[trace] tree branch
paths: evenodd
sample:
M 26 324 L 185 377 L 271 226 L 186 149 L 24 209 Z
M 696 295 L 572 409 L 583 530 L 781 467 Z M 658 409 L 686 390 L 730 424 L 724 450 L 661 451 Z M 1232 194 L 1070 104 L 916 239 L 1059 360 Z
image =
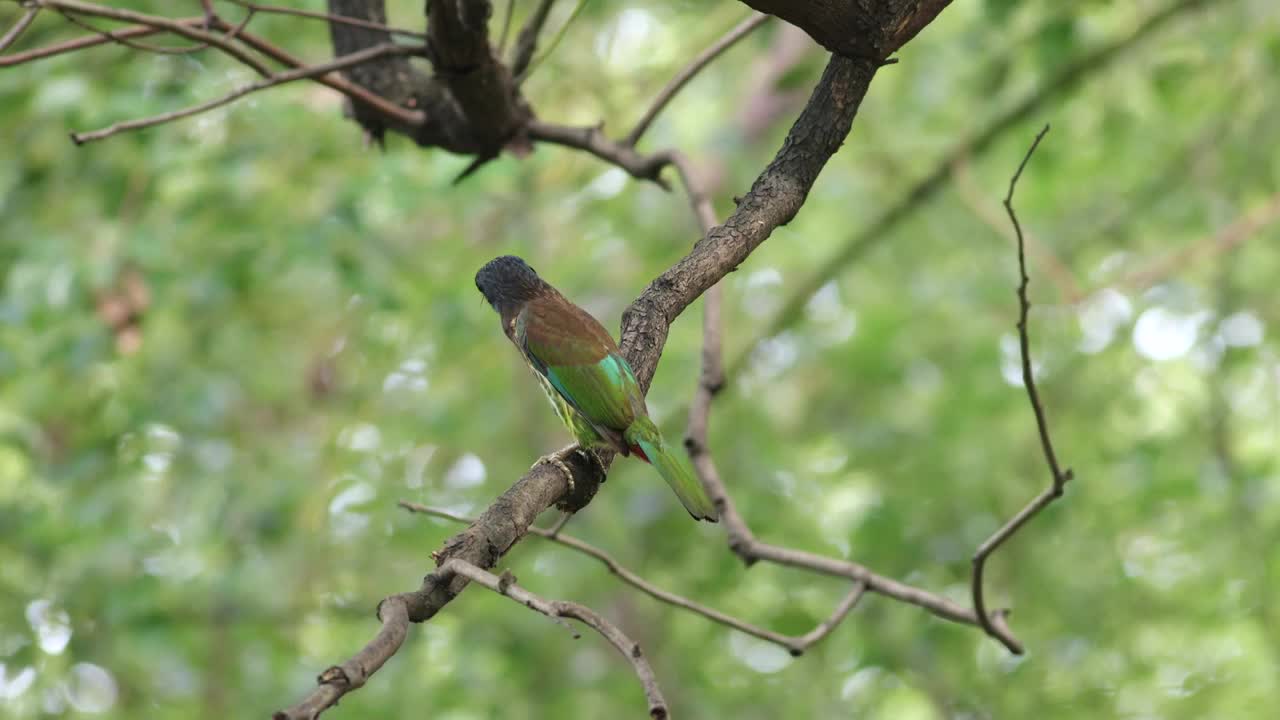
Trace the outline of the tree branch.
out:
M 576 619 L 596 631 L 613 645 L 631 664 L 642 685 L 648 704 L 648 715 L 655 720 L 668 719 L 668 708 L 651 667 L 642 652 L 640 646 L 614 625 L 591 609 L 573 602 L 546 600 L 515 584 L 515 579 L 508 572 L 499 577 L 465 561 L 454 558 L 447 561 L 437 571 L 444 576 L 461 576 L 553 619 L 568 618 Z
M 216 35 L 167 17 L 145 14 L 129 10 L 96 5 L 75 0 L 32 0 L 39 6 L 59 11 L 91 16 L 150 26 L 164 30 L 210 46 L 215 47 L 251 68 L 264 77 L 271 76 L 270 70 L 257 59 L 232 42 Z
M 688 82 L 716 58 L 768 20 L 771 16 L 759 13 L 753 13 L 710 46 L 701 52 L 664 87 L 622 143 L 634 147 L 661 111 Z
M 40 11 L 40 6 L 31 6 L 26 9 L 26 11 L 10 29 L 0 39 L 0 52 L 2 52 L 21 37 L 21 36 L 34 20 Z
M 1016 235 L 1020 280 L 1017 291 L 1019 306 L 1018 324 L 1023 382 L 1034 413 L 1044 455 L 1052 476 L 1051 486 L 1035 498 L 978 548 L 973 558 L 972 591 L 974 607 L 983 628 L 989 635 L 999 638 L 1000 634 L 993 623 L 1007 614 L 1005 610 L 997 611 L 994 616 L 988 615 L 985 607 L 983 585 L 983 571 L 987 558 L 1039 512 L 1063 494 L 1064 485 L 1074 477 L 1071 469 L 1062 470 L 1053 447 L 1043 406 L 1036 388 L 1030 354 L 1028 319 L 1030 307 L 1027 293 L 1029 279 L 1026 268 L 1024 235 L 1012 204 L 1013 197 L 1017 182 L 1035 150 L 1050 128 L 1046 124 L 1037 135 L 1010 181 L 1004 204 Z M 1022 654 L 1023 648 L 1017 643 L 1008 647 L 1014 654 Z
M 148 25 L 135 25 L 110 32 L 110 38 L 99 35 L 85 36 L 6 56 L 0 56 L 0 67 L 9 67 L 53 56 L 114 42 L 123 39 L 128 39 L 158 34 L 166 30 Z M 174 22 L 188 26 L 201 26 L 204 22 L 204 16 L 176 18 Z
M 303 67 L 273 75 L 268 78 L 237 89 L 221 97 L 190 107 L 150 117 L 116 123 L 96 131 L 80 133 L 71 132 L 71 138 L 77 145 L 106 138 L 121 132 L 150 127 L 188 117 L 221 107 L 249 94 L 298 80 L 316 78 L 338 70 L 358 65 L 379 58 L 391 55 L 407 55 L 422 52 L 419 48 L 392 44 L 373 47 L 318 65 Z

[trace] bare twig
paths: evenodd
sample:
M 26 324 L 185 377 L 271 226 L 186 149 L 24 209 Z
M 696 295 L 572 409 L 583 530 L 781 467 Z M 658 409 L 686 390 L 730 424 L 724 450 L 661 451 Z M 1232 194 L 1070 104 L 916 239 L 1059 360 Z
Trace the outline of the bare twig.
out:
M 757 626 L 654 585 L 620 563 L 606 552 L 576 537 L 560 533 L 557 527 L 547 529 L 531 527 L 529 533 L 547 539 L 597 560 L 622 582 L 659 601 L 699 615 L 717 623 L 782 647 L 794 656 L 799 656 L 828 635 L 854 607 L 865 590 L 865 584 L 855 581 L 849 592 L 829 617 L 803 636 L 789 636 Z M 408 511 L 463 523 L 472 523 L 474 519 L 458 515 L 442 509 L 402 500 L 397 504 Z
M 114 42 L 119 39 L 126 39 L 148 36 L 166 32 L 164 29 L 148 25 L 136 25 L 111 32 L 111 37 L 96 35 L 86 36 L 56 43 L 7 56 L 0 56 L 0 67 L 12 66 L 78 50 Z M 205 20 L 201 15 L 195 17 L 178 18 L 173 21 L 188 26 L 201 26 Z
M 554 0 L 540 0 L 539 4 L 520 31 L 518 35 L 511 63 L 511 72 L 513 76 L 521 79 L 536 51 L 538 37 L 547 19 Z
M 315 78 L 337 70 L 361 64 L 384 56 L 410 54 L 421 51 L 416 48 L 394 44 L 377 46 L 341 57 L 327 63 L 299 68 L 273 75 L 266 79 L 239 88 L 221 97 L 190 107 L 150 117 L 116 123 L 99 130 L 81 133 L 71 133 L 71 138 L 77 145 L 106 138 L 121 132 L 150 127 L 185 118 L 223 106 L 252 93 L 298 80 Z
M 700 53 L 664 87 L 623 142 L 629 146 L 635 146 L 657 116 L 680 90 L 695 76 L 713 60 L 767 21 L 772 16 L 756 12 L 740 23 L 714 43 Z
M 960 198 L 976 217 L 998 234 L 1007 238 L 1010 243 L 1016 245 L 1016 237 L 1012 229 L 1005 224 L 996 205 L 981 193 L 973 177 L 969 160 L 959 159 L 952 169 L 952 176 Z M 1025 241 L 1034 256 L 1038 258 L 1041 268 L 1057 288 L 1060 296 L 1069 304 L 1079 303 L 1085 297 L 1073 275 L 1053 251 L 1029 232 L 1024 232 Z
M 396 35 L 426 40 L 426 33 L 391 26 L 363 19 L 323 12 L 306 10 L 282 6 L 261 4 L 244 0 L 227 0 L 230 2 L 250 10 L 270 14 L 280 14 L 327 21 L 333 23 L 355 27 L 384 31 Z
M 597 632 L 612 644 L 631 664 L 642 685 L 648 704 L 648 715 L 655 720 L 663 720 L 669 717 L 668 708 L 651 667 L 638 644 L 632 640 L 616 626 L 589 608 L 573 602 L 546 600 L 519 586 L 509 574 L 498 576 L 460 559 L 454 558 L 441 565 L 437 572 L 444 580 L 456 574 L 560 622 L 560 618 L 570 618 L 580 621 Z
M 0 37 L 0 52 L 2 52 L 21 37 L 21 36 L 34 20 L 40 11 L 40 6 L 30 6 L 26 11 L 19 19 L 10 30 Z
M 983 584 L 983 572 L 987 558 L 1041 510 L 1063 494 L 1064 485 L 1074 477 L 1071 469 L 1062 470 L 1053 447 L 1043 406 L 1035 382 L 1031 360 L 1028 321 L 1030 306 L 1027 293 L 1029 279 L 1026 268 L 1024 235 L 1012 204 L 1017 182 L 1034 152 L 1049 129 L 1047 123 L 1035 138 L 1010 181 L 1004 204 L 1016 235 L 1020 281 L 1018 286 L 1019 314 L 1018 322 L 1023 382 L 1034 413 L 1044 455 L 1052 476 L 1051 486 L 1035 498 L 989 538 L 980 545 L 973 558 L 972 589 L 974 609 L 983 628 L 990 636 L 1001 638 L 996 626 L 1007 614 L 1007 610 L 999 610 L 989 616 L 985 607 Z M 1012 653 L 1021 654 L 1024 648 L 1016 643 L 1012 645 L 1006 644 Z
M 70 23 L 101 37 L 104 41 L 109 41 L 136 50 L 158 54 L 173 55 L 187 55 L 203 51 L 210 47 L 209 43 L 201 42 L 187 46 L 166 46 L 132 40 L 122 31 L 103 30 L 79 18 L 74 14 L 64 10 L 57 11 Z M 237 25 L 227 30 L 223 37 L 224 41 L 230 42 L 247 26 L 254 16 L 254 11 L 249 11 Z M 218 18 L 210 6 L 206 8 L 210 14 L 205 16 L 202 27 L 211 29 Z
M 264 77 L 272 75 L 269 69 L 257 59 L 232 42 L 212 33 L 182 23 L 175 19 L 162 16 L 150 15 L 126 9 L 109 7 L 82 2 L 78 0 L 37 0 L 40 6 L 60 11 L 151 26 L 167 31 L 206 45 L 215 47 L 251 68 Z M 226 30 L 234 26 L 227 25 Z

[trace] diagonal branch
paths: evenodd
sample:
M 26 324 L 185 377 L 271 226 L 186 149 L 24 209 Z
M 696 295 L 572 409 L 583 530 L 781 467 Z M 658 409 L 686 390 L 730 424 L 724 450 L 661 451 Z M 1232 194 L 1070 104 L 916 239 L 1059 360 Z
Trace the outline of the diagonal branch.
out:
M 82 2 L 78 0 L 32 0 L 39 6 L 59 11 L 145 25 L 161 29 L 210 46 L 215 47 L 251 68 L 264 77 L 269 77 L 272 73 L 263 63 L 232 42 L 217 35 L 164 16 L 150 15 L 126 9 L 109 7 Z
M 633 129 L 623 141 L 624 145 L 635 146 L 657 116 L 674 97 L 695 76 L 715 59 L 768 20 L 772 16 L 759 13 L 753 13 L 710 46 L 701 52 L 662 89 Z
M 26 11 L 12 27 L 0 39 L 0 52 L 2 52 L 19 39 L 24 32 L 34 21 L 40 10 L 40 6 L 30 6 Z
M 188 117 L 221 107 L 249 94 L 298 80 L 318 78 L 329 73 L 391 55 L 406 55 L 421 52 L 420 48 L 392 44 L 373 47 L 317 65 L 302 67 L 273 75 L 266 79 L 236 89 L 218 98 L 186 108 L 150 117 L 116 123 L 96 131 L 80 133 L 71 133 L 71 138 L 77 145 L 106 138 L 121 132 L 154 126 Z
M 546 600 L 517 585 L 509 573 L 497 576 L 468 562 L 454 558 L 441 565 L 438 572 L 444 576 L 462 576 L 499 594 L 553 619 L 570 618 L 580 621 L 597 632 L 614 646 L 631 664 L 642 685 L 648 704 L 648 714 L 654 720 L 665 720 L 669 715 L 666 703 L 653 672 L 639 645 L 613 624 L 588 607 L 572 602 Z
M 13 66 L 49 57 L 118 41 L 118 40 L 149 36 L 165 32 L 164 29 L 144 24 L 140 24 L 118 30 L 110 31 L 110 37 L 95 35 L 84 36 L 5 56 L 0 56 L 0 67 Z M 205 20 L 203 16 L 176 18 L 174 22 L 188 26 L 202 26 Z
M 1035 498 L 981 545 L 973 556 L 972 594 L 975 611 L 984 630 L 995 638 L 1000 636 L 993 622 L 1003 618 L 1008 612 L 1002 609 L 991 615 L 986 612 L 983 589 L 983 572 L 987 558 L 1039 512 L 1063 494 L 1065 485 L 1074 476 L 1070 469 L 1063 470 L 1059 465 L 1049 432 L 1046 416 L 1035 382 L 1031 360 L 1028 321 L 1030 306 L 1027 293 L 1029 279 L 1026 268 L 1024 235 L 1012 204 L 1016 184 L 1034 152 L 1050 128 L 1046 124 L 1037 135 L 1010 181 L 1004 204 L 1016 234 L 1020 280 L 1017 291 L 1019 310 L 1018 326 L 1021 356 L 1022 378 L 1034 413 L 1044 455 L 1052 476 L 1051 486 Z M 1022 654 L 1023 650 L 1019 643 L 1009 647 L 1014 654 Z

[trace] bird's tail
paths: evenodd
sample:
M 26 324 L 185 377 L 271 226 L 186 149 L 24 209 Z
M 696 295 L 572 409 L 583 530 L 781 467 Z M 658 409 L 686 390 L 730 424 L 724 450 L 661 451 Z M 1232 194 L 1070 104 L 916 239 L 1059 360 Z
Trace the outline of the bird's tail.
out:
M 674 448 L 667 445 L 658 429 L 648 417 L 640 416 L 630 425 L 624 434 L 624 438 L 633 453 L 653 465 L 672 489 L 690 514 L 697 520 L 717 521 L 717 512 L 697 477 L 687 456 L 680 448 Z

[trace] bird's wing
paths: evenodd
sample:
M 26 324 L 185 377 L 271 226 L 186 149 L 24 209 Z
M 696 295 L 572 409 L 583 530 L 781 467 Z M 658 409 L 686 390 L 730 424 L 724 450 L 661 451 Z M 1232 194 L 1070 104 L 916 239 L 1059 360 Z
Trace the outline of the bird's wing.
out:
M 608 333 L 591 315 L 559 295 L 540 298 L 529 302 L 517 318 L 516 339 L 536 370 L 545 376 L 558 393 L 615 446 L 625 445 L 620 435 L 644 409 L 643 397 L 634 374 Z

